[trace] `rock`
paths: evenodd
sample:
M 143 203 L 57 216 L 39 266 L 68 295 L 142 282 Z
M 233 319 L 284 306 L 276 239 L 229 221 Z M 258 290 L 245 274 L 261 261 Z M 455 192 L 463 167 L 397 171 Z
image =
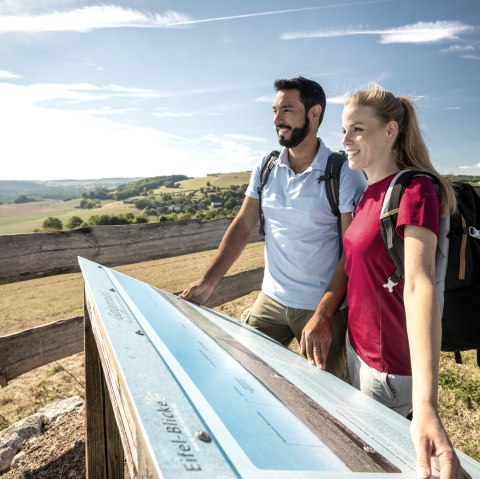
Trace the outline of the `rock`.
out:
M 12 461 L 15 456 L 26 440 L 35 435 L 41 434 L 45 419 L 44 415 L 40 413 L 36 413 L 16 423 L 0 433 L 0 473 L 1 473 L 9 469 Z
M 41 409 L 39 412 L 44 415 L 49 422 L 54 422 L 57 418 L 66 414 L 76 409 L 78 410 L 84 406 L 84 399 L 79 396 L 72 396 L 72 397 L 56 402 Z
M 84 400 L 78 396 L 71 397 L 54 403 L 41 409 L 38 413 L 32 415 L 20 421 L 1 432 L 0 433 L 0 474 L 11 468 L 12 464 L 21 460 L 21 453 L 17 455 L 23 444 L 33 436 L 41 434 L 44 426 L 46 422 L 52 423 L 60 417 L 74 410 L 81 409 L 84 405 Z

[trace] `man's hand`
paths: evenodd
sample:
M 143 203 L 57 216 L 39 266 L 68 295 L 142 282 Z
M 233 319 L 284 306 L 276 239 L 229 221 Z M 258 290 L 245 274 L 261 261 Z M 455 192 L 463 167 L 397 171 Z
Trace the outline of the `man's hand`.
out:
M 194 282 L 190 283 L 180 295 L 180 298 L 198 304 L 203 304 L 208 298 L 214 290 L 214 287 L 215 286 L 201 279 Z
M 438 415 L 431 407 L 424 410 L 414 408 L 414 414 L 411 426 L 411 432 L 417 455 L 417 478 L 422 479 L 429 479 L 432 474 L 432 461 L 437 469 L 440 471 L 440 479 L 471 479 L 471 476 L 463 469 L 451 443 L 448 438 Z
M 315 313 L 303 329 L 300 343 L 301 353 L 303 355 L 308 359 L 310 363 L 316 365 L 321 369 L 325 369 L 326 367 L 327 358 L 332 340 L 332 319 L 316 312 Z

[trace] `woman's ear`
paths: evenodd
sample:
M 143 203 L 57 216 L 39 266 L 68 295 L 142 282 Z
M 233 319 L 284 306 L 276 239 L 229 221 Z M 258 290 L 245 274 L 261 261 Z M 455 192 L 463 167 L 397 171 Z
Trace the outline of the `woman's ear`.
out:
M 386 133 L 386 140 L 393 143 L 398 135 L 399 127 L 398 129 L 398 124 L 397 122 L 392 120 L 387 124 Z

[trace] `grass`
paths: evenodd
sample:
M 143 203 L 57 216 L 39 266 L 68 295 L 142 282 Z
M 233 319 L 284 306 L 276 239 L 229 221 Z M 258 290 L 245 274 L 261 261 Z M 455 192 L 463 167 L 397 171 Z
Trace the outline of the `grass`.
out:
M 80 274 L 70 274 L 4 285 L 0 285 L 0 334 L 7 334 L 34 326 L 83 314 L 83 282 Z M 456 365 L 452 353 L 442 353 L 440 367 L 439 410 L 453 445 L 475 459 L 480 461 L 480 370 L 477 366 L 475 352 L 463 353 L 464 365 Z M 83 354 L 78 354 L 30 372 L 11 382 L 8 387 L 0 389 L 0 430 L 12 423 L 34 412 L 49 402 L 76 394 L 83 396 Z M 200 253 L 119 267 L 115 269 L 160 288 L 173 292 L 181 290 L 187 283 L 199 277 L 201 273 L 212 260 L 214 251 Z M 263 265 L 263 243 L 249 244 L 230 272 L 234 273 Z M 233 302 L 216 308 L 226 314 L 238 318 L 243 310 L 253 303 L 256 293 L 252 293 L 248 298 L 240 298 Z
M 83 315 L 83 281 L 80 273 L 74 273 L 2 285 L 0 285 L 0 334 L 4 335 L 42 324 L 62 319 Z M 214 251 L 199 253 L 135 264 L 119 266 L 115 269 L 135 278 L 170 292 L 179 291 L 190 282 L 198 278 L 206 268 L 213 258 Z M 263 266 L 263 243 L 248 244 L 239 260 L 230 269 L 231 274 Z
M 111 201 L 103 202 L 102 207 L 88 210 L 88 209 L 79 209 L 80 199 L 65 201 L 46 201 L 13 205 L 0 205 L 0 235 L 13 234 L 30 233 L 37 229 L 41 229 L 43 221 L 50 216 L 59 218 L 65 226 L 69 219 L 73 216 L 78 216 L 86 222 L 91 215 L 111 214 L 109 215 L 132 212 L 136 216 L 143 213 L 132 205 L 124 204 L 120 201 Z

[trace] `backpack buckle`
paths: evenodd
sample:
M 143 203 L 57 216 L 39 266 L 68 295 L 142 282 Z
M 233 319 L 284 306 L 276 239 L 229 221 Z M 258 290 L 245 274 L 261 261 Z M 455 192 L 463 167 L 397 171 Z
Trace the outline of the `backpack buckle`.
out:
M 473 237 L 477 239 L 480 239 L 480 230 L 479 230 L 472 226 L 468 227 L 468 232 L 469 236 Z
M 383 287 L 387 289 L 391 293 L 393 292 L 393 288 L 398 284 L 398 281 L 394 281 L 390 276 L 387 283 L 383 284 Z

